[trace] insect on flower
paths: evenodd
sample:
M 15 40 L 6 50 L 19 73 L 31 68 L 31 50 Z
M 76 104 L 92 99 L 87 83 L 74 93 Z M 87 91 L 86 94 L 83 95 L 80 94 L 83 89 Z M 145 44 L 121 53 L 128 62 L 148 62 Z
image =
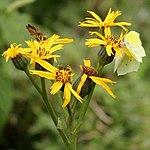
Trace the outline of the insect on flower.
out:
M 42 41 L 47 39 L 47 38 L 43 33 L 33 26 L 29 24 L 25 27 L 28 29 L 28 30 L 31 36 L 35 36 L 35 39 L 38 41 Z
M 141 62 L 142 64 L 142 58 L 146 56 L 145 51 L 142 45 L 142 43 L 140 39 L 140 34 L 138 32 L 134 31 L 130 31 L 125 37 L 122 42 L 122 45 L 124 49 L 126 49 L 128 55 L 123 54 L 121 57 L 115 57 L 115 64 L 114 71 L 118 70 L 117 71 L 118 76 L 119 75 L 123 75 L 128 73 L 131 72 L 135 71 L 137 72 L 139 68 L 140 64 Z

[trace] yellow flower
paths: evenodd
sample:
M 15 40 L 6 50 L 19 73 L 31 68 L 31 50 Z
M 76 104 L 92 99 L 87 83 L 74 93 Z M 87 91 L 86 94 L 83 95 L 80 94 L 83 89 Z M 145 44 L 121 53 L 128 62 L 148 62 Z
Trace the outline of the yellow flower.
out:
M 117 17 L 121 15 L 121 12 L 119 11 L 114 12 L 113 10 L 111 13 L 111 8 L 110 8 L 108 13 L 104 21 L 102 21 L 102 20 L 97 14 L 92 11 L 86 11 L 89 13 L 94 17 L 92 18 L 85 18 L 85 21 L 79 23 L 81 24 L 78 26 L 87 27 L 99 27 L 101 29 L 103 27 L 104 27 L 105 35 L 109 35 L 111 34 L 110 27 L 111 26 L 118 26 L 122 27 L 126 32 L 127 29 L 123 26 L 130 26 L 131 24 L 132 23 L 124 22 L 114 22 Z
M 62 106 L 63 107 L 64 107 L 70 102 L 71 96 L 71 92 L 81 103 L 82 101 L 82 99 L 72 87 L 71 80 L 71 78 L 73 75 L 71 68 L 69 66 L 65 68 L 60 67 L 59 69 L 58 69 L 47 62 L 46 61 L 42 61 L 44 62 L 40 63 L 41 66 L 48 70 L 49 71 L 37 71 L 31 70 L 30 72 L 33 74 L 35 74 L 48 79 L 53 80 L 55 81 L 51 87 L 50 88 L 50 93 L 54 95 L 55 94 L 60 90 L 63 88 L 64 88 L 64 92 L 63 99 L 64 97 L 64 102 Z
M 80 66 L 80 67 L 83 72 L 83 76 L 82 74 L 81 80 L 78 86 L 76 92 L 77 90 L 78 95 L 81 91 L 81 89 L 88 77 L 89 78 L 92 80 L 92 81 L 101 86 L 114 98 L 116 97 L 116 94 L 115 96 L 109 87 L 108 87 L 106 83 L 110 83 L 111 84 L 116 83 L 106 78 L 104 78 L 96 77 L 96 76 L 98 73 L 96 69 L 92 67 L 91 68 L 91 64 L 90 60 L 84 60 L 84 66 Z
M 17 57 L 17 55 L 21 54 L 25 54 L 25 51 L 24 53 L 22 46 L 21 48 L 21 44 L 16 45 L 16 43 L 14 43 L 9 46 L 11 47 L 7 49 L 2 55 L 3 56 L 6 58 L 6 62 L 7 62 L 9 58 L 13 58 Z
M 124 36 L 121 32 L 119 39 L 114 39 L 116 38 L 112 35 L 108 36 L 104 36 L 101 34 L 97 32 L 90 32 L 91 36 L 92 34 L 96 34 L 100 39 L 96 38 L 88 39 L 87 40 L 85 43 L 85 45 L 88 45 L 90 47 L 100 46 L 104 46 L 106 47 L 106 51 L 108 55 L 109 56 L 117 54 L 116 55 L 116 56 L 120 56 L 121 57 L 123 52 L 126 53 L 128 53 L 127 50 L 122 47 L 121 42 L 123 39 L 125 35 Z
M 47 39 L 43 41 L 36 41 L 38 40 L 30 41 L 26 41 L 26 42 L 29 47 L 30 48 L 23 49 L 26 51 L 27 49 L 28 53 L 30 50 L 30 53 L 27 54 L 27 57 L 31 58 L 31 62 L 30 62 L 34 67 L 35 65 L 35 63 L 39 63 L 40 60 L 46 60 L 52 58 L 56 61 L 56 58 L 61 56 L 57 55 L 52 55 L 52 53 L 61 49 L 63 49 L 64 44 L 59 44 L 62 43 L 68 43 L 74 41 L 71 39 L 59 39 L 60 36 L 59 36 L 55 34 L 54 35 Z

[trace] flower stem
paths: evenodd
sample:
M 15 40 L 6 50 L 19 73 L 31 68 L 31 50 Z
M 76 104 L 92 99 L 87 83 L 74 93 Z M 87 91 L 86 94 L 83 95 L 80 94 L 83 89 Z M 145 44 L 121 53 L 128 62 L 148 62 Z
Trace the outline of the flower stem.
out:
M 45 86 L 45 79 L 43 78 L 41 78 L 41 82 L 43 94 L 42 96 L 47 109 L 49 113 L 52 118 L 52 120 L 53 120 L 55 125 L 57 128 L 57 129 L 61 136 L 66 146 L 67 148 L 68 146 L 68 145 L 70 142 L 63 130 L 63 129 L 58 127 L 58 120 L 53 108 L 51 104 L 52 103 L 49 103 L 47 96 L 47 94 Z
M 41 96 L 42 92 L 42 91 L 38 85 L 34 80 L 29 72 L 30 71 L 26 68 L 24 71 L 25 73 L 28 77 L 36 89 L 40 94 Z
M 42 91 L 43 92 L 42 95 L 43 99 L 47 109 L 53 120 L 55 125 L 57 126 L 57 117 L 53 109 L 51 104 L 49 102 L 47 96 L 47 94 L 45 86 L 45 82 L 44 78 L 41 77 L 41 81 Z
M 70 106 L 70 104 L 67 105 L 68 115 L 68 125 L 67 123 L 68 127 L 67 128 L 69 132 L 68 131 L 68 136 L 70 140 L 69 150 L 76 150 L 77 146 L 77 135 L 74 131 L 74 127 L 75 117 L 75 113 L 74 115 L 75 111 L 73 111 L 73 110 Z
M 73 116 L 71 108 L 69 104 L 67 105 L 68 115 L 68 123 L 69 127 L 71 127 L 73 123 L 74 119 L 73 121 Z
M 90 93 L 87 98 L 84 102 L 82 109 L 81 108 L 79 118 L 76 124 L 76 126 L 74 130 L 75 133 L 77 134 L 79 130 L 81 125 L 82 125 L 83 121 L 85 115 L 90 102 L 91 98 L 92 97 L 95 86 L 95 84 L 92 88 Z
M 42 91 L 40 88 L 34 80 L 29 72 L 29 70 L 27 69 L 24 71 L 34 86 L 40 94 L 42 97 L 44 101 L 44 105 L 45 104 L 49 114 L 51 117 L 54 123 L 57 128 L 57 129 L 61 136 L 65 145 L 67 146 L 65 147 L 69 147 L 70 141 L 62 129 L 58 128 L 58 120 L 56 115 L 52 106 L 49 102 L 47 96 L 47 94 L 45 86 L 45 82 L 44 78 L 41 78 Z

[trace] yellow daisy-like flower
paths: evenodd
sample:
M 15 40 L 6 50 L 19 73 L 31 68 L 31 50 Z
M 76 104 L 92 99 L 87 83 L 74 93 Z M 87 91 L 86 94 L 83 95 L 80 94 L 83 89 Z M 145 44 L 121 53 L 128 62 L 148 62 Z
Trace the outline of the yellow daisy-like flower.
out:
M 30 48 L 23 49 L 26 51 L 31 52 L 27 54 L 27 57 L 31 58 L 31 62 L 30 62 L 34 67 L 35 65 L 35 63 L 39 63 L 39 61 L 48 59 L 53 58 L 56 62 L 56 58 L 61 56 L 57 55 L 53 55 L 51 54 L 58 50 L 63 49 L 63 45 L 64 47 L 63 43 L 68 43 L 74 41 L 71 39 L 59 39 L 60 36 L 59 36 L 55 34 L 54 35 L 47 39 L 42 41 L 36 41 L 38 40 L 30 41 L 26 41 L 26 42 L 29 47 Z M 60 44 L 61 42 L 62 44 Z
M 33 74 L 35 74 L 48 79 L 53 80 L 55 81 L 51 87 L 50 88 L 50 93 L 54 95 L 55 94 L 61 89 L 64 88 L 64 92 L 63 99 L 64 97 L 64 102 L 62 106 L 63 107 L 64 107 L 70 102 L 71 96 L 71 92 L 81 103 L 82 101 L 82 99 L 72 87 L 71 80 L 71 78 L 73 75 L 71 68 L 69 66 L 65 68 L 60 67 L 59 69 L 53 66 L 47 62 L 46 61 L 42 61 L 44 62 L 40 63 L 41 66 L 48 70 L 49 71 L 37 71 L 31 70 L 30 72 Z
M 25 52 L 24 52 L 22 47 L 21 46 L 23 45 L 20 44 L 16 45 L 18 44 L 14 43 L 9 46 L 11 47 L 7 49 L 2 55 L 3 56 L 6 58 L 6 62 L 7 62 L 9 58 L 16 58 L 17 56 L 17 55 L 21 54 L 25 54 Z
M 106 47 L 106 51 L 108 55 L 109 56 L 114 55 L 114 50 L 116 54 L 116 56 L 120 56 L 121 57 L 123 52 L 127 54 L 128 56 L 128 51 L 124 48 L 122 47 L 121 42 L 123 39 L 125 35 L 122 34 L 124 33 L 121 33 L 119 39 L 117 39 L 112 35 L 108 36 L 104 36 L 101 34 L 97 32 L 90 32 L 91 36 L 92 34 L 96 34 L 100 39 L 96 38 L 87 39 L 87 42 L 86 40 L 85 45 L 89 46 L 90 47 L 100 46 L 104 46 Z
M 88 18 L 90 17 L 85 18 L 85 21 L 79 23 L 81 24 L 78 26 L 87 27 L 99 27 L 101 29 L 103 27 L 104 27 L 105 35 L 109 35 L 111 34 L 110 27 L 111 26 L 118 26 L 122 27 L 126 32 L 127 29 L 123 26 L 130 26 L 131 24 L 132 23 L 124 22 L 114 22 L 117 17 L 121 15 L 121 12 L 119 11 L 114 12 L 113 10 L 111 13 L 111 8 L 110 8 L 108 13 L 104 21 L 102 21 L 102 20 L 95 12 L 91 11 L 86 11 L 89 13 L 94 17 L 92 18 Z
M 106 78 L 104 78 L 96 77 L 96 76 L 98 73 L 96 69 L 92 67 L 91 68 L 91 64 L 90 60 L 84 60 L 84 66 L 80 66 L 80 67 L 83 72 L 83 76 L 82 74 L 81 80 L 78 86 L 76 92 L 77 90 L 78 95 L 80 93 L 82 88 L 84 84 L 88 77 L 89 78 L 92 80 L 92 81 L 101 86 L 114 98 L 116 97 L 116 94 L 115 96 L 109 87 L 108 87 L 106 83 L 110 83 L 111 84 L 116 83 Z

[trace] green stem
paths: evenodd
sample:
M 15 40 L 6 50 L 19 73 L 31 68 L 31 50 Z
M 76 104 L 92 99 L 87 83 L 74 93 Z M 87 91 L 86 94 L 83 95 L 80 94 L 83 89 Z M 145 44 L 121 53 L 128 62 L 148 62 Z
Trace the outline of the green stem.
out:
M 43 99 L 49 114 L 51 117 L 56 127 L 57 127 L 58 121 L 57 117 L 54 111 L 52 106 L 49 102 L 47 97 L 47 93 L 45 87 L 45 82 L 44 78 L 41 78 L 42 91 L 40 88 L 34 80 L 29 72 L 29 70 L 27 69 L 24 71 L 34 86 L 40 94 L 41 95 Z M 69 148 L 70 141 L 62 129 L 58 128 L 57 129 L 61 136 L 67 148 L 68 146 Z
M 75 111 L 73 111 L 73 110 L 70 105 L 70 104 L 67 105 L 68 115 L 68 125 L 67 123 L 68 129 L 68 136 L 70 140 L 69 150 L 76 150 L 77 148 L 77 135 L 74 131 L 74 127 L 75 117 L 75 113 L 74 115 Z
M 56 125 L 56 127 L 58 122 L 56 121 L 58 121 L 57 118 L 57 117 L 54 111 L 52 106 L 49 102 L 47 96 L 47 94 L 45 86 L 45 82 L 44 78 L 41 77 L 41 84 L 43 93 L 42 94 L 43 99 L 47 109 L 53 120 L 55 125 Z
M 75 113 L 76 107 L 79 101 L 78 101 L 75 97 L 72 105 L 71 106 L 73 116 Z
M 55 125 L 57 128 L 57 129 L 61 136 L 67 148 L 69 143 L 70 143 L 69 140 L 63 130 L 64 129 L 58 128 L 58 120 L 56 115 L 52 106 L 49 102 L 47 96 L 47 94 L 45 86 L 45 79 L 43 78 L 41 78 L 41 82 L 43 93 L 43 95 L 42 96 L 48 111 L 53 120 Z
M 80 115 L 78 120 L 76 124 L 76 128 L 75 126 L 74 132 L 77 134 L 79 130 L 81 125 L 82 125 L 84 117 L 87 111 L 87 109 L 89 105 L 90 101 L 94 91 L 95 86 L 95 84 L 92 88 L 90 93 L 87 98 L 84 102 L 82 109 L 80 111 Z
M 70 150 L 77 150 L 77 134 L 73 132 L 71 132 L 71 136 L 70 137 L 71 143 L 69 149 Z
M 73 120 L 73 116 L 71 108 L 69 104 L 67 106 L 68 114 L 68 118 L 69 124 L 67 125 L 72 126 Z
M 73 140 L 73 137 L 70 139 L 74 141 L 71 141 L 72 144 L 77 143 L 76 139 L 77 140 L 78 133 L 81 126 L 83 122 L 83 120 L 87 111 L 90 101 L 94 91 L 95 85 L 96 84 L 94 84 L 89 94 L 84 102 L 84 103 L 80 111 L 79 118 L 76 123 L 76 125 L 74 129 L 73 131 L 72 129 L 72 135 L 74 135 L 75 140 L 74 138 Z M 98 72 L 99 72 L 103 69 L 104 65 L 105 64 L 99 64 L 97 67 Z M 75 108 L 77 104 L 78 103 L 74 101 L 71 108 L 72 108 L 73 112 L 73 116 L 75 112 Z M 76 145 L 72 145 L 72 147 L 76 147 Z
M 24 71 L 32 83 L 36 89 L 40 94 L 41 95 L 42 95 L 42 91 L 38 85 L 34 80 L 29 72 L 28 68 L 27 70 L 26 68 Z

